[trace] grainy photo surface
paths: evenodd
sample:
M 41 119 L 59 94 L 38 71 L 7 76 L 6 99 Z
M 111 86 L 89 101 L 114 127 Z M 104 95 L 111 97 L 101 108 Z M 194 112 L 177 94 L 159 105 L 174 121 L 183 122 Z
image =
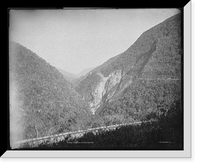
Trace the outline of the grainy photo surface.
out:
M 164 9 L 159 8 L 149 9 L 82 9 L 50 10 L 10 10 L 9 31 L 9 79 L 10 111 L 10 145 L 13 150 L 114 150 L 183 150 L 183 73 L 183 55 L 182 10 L 171 8 Z

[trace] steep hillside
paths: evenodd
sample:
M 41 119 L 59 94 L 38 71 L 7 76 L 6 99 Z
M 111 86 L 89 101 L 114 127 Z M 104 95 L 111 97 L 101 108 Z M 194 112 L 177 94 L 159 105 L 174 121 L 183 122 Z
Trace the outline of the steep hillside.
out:
M 177 14 L 148 30 L 141 35 L 135 43 L 124 52 L 112 58 L 100 66 L 94 69 L 86 76 L 79 81 L 76 89 L 82 96 L 85 101 L 89 104 L 91 109 L 94 114 L 104 119 L 103 123 L 110 124 L 117 122 L 123 122 L 128 120 L 143 119 L 161 115 L 162 114 L 166 114 L 175 103 L 181 99 L 181 64 L 182 54 L 181 31 L 181 14 Z
M 24 47 L 17 43 L 11 42 L 9 46 L 10 52 L 9 57 L 10 61 L 9 65 L 10 69 L 10 119 L 11 141 L 21 140 L 26 139 L 44 136 L 73 130 L 82 129 L 86 128 L 90 118 L 91 114 L 87 104 L 83 101 L 81 97 L 72 87 L 71 83 L 67 82 L 59 71 L 44 60 L 28 49 Z

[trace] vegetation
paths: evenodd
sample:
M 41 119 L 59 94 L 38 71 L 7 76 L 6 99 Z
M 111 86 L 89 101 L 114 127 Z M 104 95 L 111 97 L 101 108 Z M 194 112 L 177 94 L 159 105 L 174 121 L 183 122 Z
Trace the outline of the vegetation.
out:
M 71 140 L 68 138 L 62 141 L 55 143 L 50 144 L 46 143 L 41 144 L 37 147 L 33 147 L 33 149 L 62 149 L 69 150 L 71 149 L 84 150 L 88 149 L 93 150 L 101 149 L 110 150 L 108 149 L 117 150 L 183 150 L 183 121 L 182 123 L 183 114 L 181 108 L 182 104 L 178 100 L 170 109 L 168 115 L 159 117 L 157 121 L 143 123 L 140 125 L 135 126 L 131 125 L 123 126 L 115 130 L 105 131 L 100 131 L 96 133 L 90 132 L 85 134 L 83 137 Z M 29 147 L 25 147 L 24 149 L 29 149 Z
M 168 112 L 170 108 L 177 100 L 181 99 L 181 93 L 182 81 L 181 74 L 182 70 L 181 61 L 182 57 L 181 20 L 181 14 L 177 14 L 143 33 L 134 44 L 123 53 L 116 56 L 117 57 L 112 58 L 100 66 L 94 69 L 90 75 L 80 81 L 75 89 L 84 97 L 91 97 L 86 100 L 89 102 L 94 101 L 95 97 L 95 93 L 94 91 L 99 82 L 96 78 L 98 77 L 97 73 L 102 73 L 105 77 L 114 71 L 121 70 L 122 76 L 120 82 L 111 89 L 113 94 L 114 94 L 111 99 L 105 99 L 109 96 L 103 96 L 101 106 L 96 111 L 96 115 L 99 115 L 103 121 L 105 125 L 137 120 L 144 120 L 150 117 L 154 117 L 159 116 Z
M 177 14 L 156 26 L 143 33 L 134 44 L 123 53 L 116 56 L 91 71 L 91 73 L 76 80 L 75 86 L 76 92 L 73 87 L 55 68 L 29 50 L 15 43 L 11 43 L 10 55 L 11 85 L 15 85 L 17 92 L 17 104 L 15 107 L 20 115 L 16 117 L 14 122 L 21 125 L 25 139 L 60 133 L 68 131 L 132 122 L 137 121 L 148 121 L 139 126 L 128 125 L 111 131 L 103 131 L 96 133 L 90 132 L 79 138 L 71 139 L 67 138 L 56 143 L 44 143 L 33 149 L 137 149 L 168 149 L 183 149 L 183 111 L 182 107 L 183 103 L 182 98 L 182 67 L 181 62 L 182 58 L 181 19 L 181 15 Z M 120 71 L 120 77 L 115 75 L 105 81 L 107 83 L 100 85 L 101 93 L 106 92 L 101 99 L 100 106 L 92 116 L 87 102 L 92 102 L 97 101 L 95 89 L 102 79 L 100 74 L 107 77 L 116 70 Z M 114 84 L 110 83 L 116 79 L 117 76 L 119 80 Z M 11 112 L 16 114 L 16 109 Z M 109 92 L 107 88 L 109 84 Z
M 118 99 L 111 102 L 103 108 L 103 109 L 99 114 L 100 116 L 105 118 L 106 124 L 112 124 L 116 122 L 121 123 L 125 121 L 132 120 L 143 120 L 150 119 L 150 117 L 155 118 L 153 117 L 159 116 L 163 114 L 166 115 L 170 108 L 175 102 L 181 98 L 180 81 L 157 81 L 139 80 L 137 81 L 136 81 L 128 87 Z
M 18 121 L 15 121 L 16 125 L 11 125 L 12 128 L 20 124 L 22 129 L 23 134 L 19 134 L 22 136 L 20 139 L 26 139 L 39 137 L 74 130 L 87 128 L 87 123 L 91 121 L 89 120 L 91 115 L 89 109 L 87 105 L 82 99 L 80 95 L 75 91 L 70 83 L 66 81 L 62 75 L 58 72 L 56 68 L 52 66 L 44 60 L 39 57 L 31 51 L 20 45 L 12 42 L 10 45 L 10 76 L 11 86 L 16 88 L 16 92 L 17 96 L 11 103 L 13 106 L 11 110 L 11 117 L 18 113 Z

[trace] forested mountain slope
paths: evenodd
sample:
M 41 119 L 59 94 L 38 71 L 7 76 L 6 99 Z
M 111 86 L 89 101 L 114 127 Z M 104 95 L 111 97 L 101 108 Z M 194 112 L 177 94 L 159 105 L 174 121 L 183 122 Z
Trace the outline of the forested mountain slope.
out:
M 104 120 L 101 122 L 108 124 L 112 124 L 116 122 L 123 122 L 128 120 L 143 119 L 158 116 L 162 114 L 165 114 L 177 103 L 182 105 L 181 100 L 181 91 L 182 87 L 181 80 L 182 67 L 181 65 L 182 55 L 181 22 L 181 14 L 179 13 L 146 31 L 139 37 L 137 41 L 124 52 L 112 58 L 100 66 L 94 69 L 77 83 L 76 89 L 82 96 L 85 101 L 89 104 L 94 115 Z
M 11 139 L 13 141 L 26 139 L 44 136 L 73 130 L 82 129 L 86 128 L 90 118 L 91 114 L 90 110 L 87 104 L 83 101 L 81 97 L 73 88 L 71 84 L 65 80 L 63 76 L 56 68 L 52 66 L 44 60 L 28 49 L 15 42 L 10 42 L 9 47 L 9 52 L 10 90 L 10 117 Z

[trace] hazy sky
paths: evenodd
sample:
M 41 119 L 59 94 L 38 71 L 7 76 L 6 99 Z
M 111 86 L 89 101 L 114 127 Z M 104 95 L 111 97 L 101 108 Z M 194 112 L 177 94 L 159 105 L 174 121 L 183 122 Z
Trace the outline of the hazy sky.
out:
M 17 42 L 31 50 L 51 64 L 68 72 L 77 74 L 84 69 L 97 66 L 103 63 L 110 58 L 123 52 L 134 43 L 141 34 L 148 29 L 170 17 L 180 12 L 176 9 L 106 9 L 97 9 L 91 10 L 86 10 L 12 10 L 10 13 L 10 40 Z

